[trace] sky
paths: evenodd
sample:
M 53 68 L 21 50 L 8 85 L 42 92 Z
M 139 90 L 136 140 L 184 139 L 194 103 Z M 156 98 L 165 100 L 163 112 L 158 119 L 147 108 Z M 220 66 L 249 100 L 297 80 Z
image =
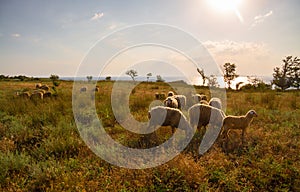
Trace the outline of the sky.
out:
M 187 48 L 189 38 L 177 34 L 178 30 L 196 39 L 205 49 L 194 49 L 192 59 L 205 55 L 209 55 L 219 68 L 226 62 L 235 63 L 237 67 L 237 73 L 241 75 L 272 76 L 273 68 L 282 64 L 282 59 L 289 55 L 300 57 L 300 0 L 186 0 L 156 0 L 148 1 L 132 0 L 120 1 L 112 0 L 82 1 L 76 0 L 54 1 L 28 0 L 24 1 L 8 0 L 0 0 L 0 74 L 9 75 L 22 75 L 38 77 L 48 77 L 52 74 L 56 74 L 61 77 L 81 75 L 119 75 L 129 69 L 137 69 L 139 76 L 146 76 L 147 73 L 168 75 L 188 74 L 197 75 L 196 68 L 186 59 L 190 53 Z M 161 26 L 172 26 L 166 28 L 170 36 L 151 25 L 138 32 L 134 30 L 123 30 L 147 23 L 155 23 Z M 200 59 L 198 63 L 205 71 L 209 71 L 211 60 Z M 112 61 L 97 60 L 98 56 L 104 58 L 114 54 Z M 152 37 L 159 46 L 142 45 L 144 43 L 151 43 Z M 82 64 L 88 61 L 96 63 L 90 68 Z M 173 70 L 168 62 L 179 63 Z M 145 36 L 150 30 L 154 30 L 153 36 Z M 110 41 L 104 42 L 100 40 L 109 37 Z M 134 47 L 133 41 L 140 46 Z M 133 54 L 136 59 L 130 59 Z M 109 63 L 103 68 L 105 62 Z

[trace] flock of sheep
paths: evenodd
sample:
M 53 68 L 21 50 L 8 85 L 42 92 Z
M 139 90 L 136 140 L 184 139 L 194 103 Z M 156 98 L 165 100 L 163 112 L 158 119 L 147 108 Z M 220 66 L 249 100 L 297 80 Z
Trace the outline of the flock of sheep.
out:
M 50 91 L 50 87 L 47 85 L 42 85 L 41 83 L 37 83 L 35 86 L 35 89 L 31 91 L 19 92 L 16 93 L 17 96 L 22 98 L 29 99 L 42 99 L 52 97 L 52 93 Z
M 254 117 L 257 117 L 257 113 L 253 110 L 249 110 L 246 115 L 238 116 L 234 116 L 230 115 L 226 116 L 222 109 L 222 104 L 220 99 L 213 97 L 208 102 L 207 96 L 203 94 L 198 94 L 192 95 L 192 99 L 195 104 L 188 108 L 188 112 L 189 122 L 181 110 L 187 108 L 187 100 L 185 95 L 176 95 L 173 91 L 169 91 L 167 97 L 161 93 L 156 93 L 155 95 L 156 99 L 163 99 L 163 106 L 158 106 L 151 108 L 148 113 L 149 123 L 149 127 L 154 126 L 171 126 L 173 134 L 175 132 L 175 128 L 180 128 L 179 124 L 180 122 L 184 124 L 183 127 L 192 129 L 196 127 L 199 131 L 203 126 L 205 129 L 208 124 L 222 128 L 221 133 L 226 139 L 228 141 L 229 136 L 228 134 L 231 129 L 238 129 L 242 130 L 241 138 L 243 143 L 246 128 L 248 127 Z M 28 99 L 41 99 L 52 96 L 49 86 L 38 83 L 33 91 L 17 92 L 17 96 Z M 79 92 L 87 92 L 87 87 L 81 87 Z M 99 92 L 99 87 L 97 86 L 91 91 Z M 162 117 L 166 117 L 163 120 Z
M 221 127 L 221 135 L 225 136 L 227 142 L 229 138 L 228 132 L 232 129 L 238 129 L 242 130 L 242 142 L 244 142 L 244 137 L 246 128 L 248 127 L 254 117 L 257 117 L 257 113 L 253 110 L 249 110 L 246 115 L 238 116 L 234 116 L 230 115 L 226 116 L 222 109 L 222 104 L 220 98 L 211 98 L 208 102 L 206 96 L 202 94 L 197 94 L 192 96 L 192 99 L 197 102 L 188 109 L 189 122 L 180 109 L 186 108 L 186 96 L 182 95 L 176 95 L 171 90 L 166 97 L 163 102 L 164 106 L 158 106 L 151 108 L 148 114 L 149 122 L 149 126 L 172 126 L 172 132 L 174 134 L 175 128 L 179 128 L 179 122 L 184 121 L 186 125 L 186 128 L 190 128 L 192 129 L 196 127 L 199 131 L 202 127 L 206 127 L 209 123 L 210 125 L 215 126 Z M 162 124 L 158 124 L 157 120 L 166 113 L 166 115 L 164 120 Z M 160 98 L 157 93 L 155 95 L 156 98 Z

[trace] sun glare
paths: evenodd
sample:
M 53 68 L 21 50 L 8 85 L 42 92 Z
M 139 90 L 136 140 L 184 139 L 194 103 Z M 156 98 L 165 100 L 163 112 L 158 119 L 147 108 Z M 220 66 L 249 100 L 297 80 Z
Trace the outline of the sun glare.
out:
M 226 12 L 233 11 L 242 23 L 243 23 L 243 19 L 238 9 L 238 5 L 239 5 L 241 0 L 207 0 L 208 4 L 214 9 L 217 11 L 222 12 Z
M 219 11 L 235 11 L 233 10 L 237 9 L 238 3 L 239 5 L 240 0 L 207 0 L 208 2 L 213 8 L 218 10 Z

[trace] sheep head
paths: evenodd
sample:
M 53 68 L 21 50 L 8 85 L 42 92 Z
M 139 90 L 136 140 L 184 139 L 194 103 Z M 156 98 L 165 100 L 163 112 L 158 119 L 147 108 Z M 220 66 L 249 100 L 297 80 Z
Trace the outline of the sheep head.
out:
M 251 117 L 249 118 L 258 117 L 257 113 L 253 110 L 249 110 L 251 111 L 248 111 L 246 116 Z

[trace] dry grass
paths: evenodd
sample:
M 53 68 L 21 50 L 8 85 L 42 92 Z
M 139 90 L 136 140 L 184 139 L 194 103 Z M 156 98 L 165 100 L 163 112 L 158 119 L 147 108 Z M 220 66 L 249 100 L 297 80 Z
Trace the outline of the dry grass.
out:
M 197 156 L 197 151 L 202 135 L 198 132 L 191 143 L 185 151 L 167 163 L 151 169 L 135 170 L 121 168 L 111 165 L 98 157 L 87 147 L 80 137 L 74 121 L 72 110 L 72 82 L 62 81 L 58 88 L 58 97 L 38 102 L 17 98 L 14 93 L 20 90 L 34 88 L 35 82 L 0 82 L 0 191 L 7 191 L 300 191 L 300 127 L 299 123 L 300 109 L 300 92 L 277 92 L 273 91 L 257 92 L 236 92 L 232 91 L 227 93 L 227 109 L 226 114 L 237 115 L 245 114 L 249 109 L 255 109 L 259 116 L 255 119 L 247 130 L 245 145 L 240 144 L 240 131 L 231 131 L 229 147 L 225 152 L 222 146 L 222 142 L 218 142 L 202 157 Z M 112 82 L 98 82 L 101 91 L 96 94 L 96 102 L 97 114 L 101 118 L 106 130 L 114 139 L 127 146 L 139 148 L 144 148 L 142 136 L 124 130 L 115 120 L 110 105 L 110 95 Z M 155 92 L 167 92 L 171 89 L 166 83 L 142 83 L 136 86 L 135 91 L 131 94 L 130 106 L 132 114 L 138 121 L 147 121 L 148 106 L 154 99 Z M 150 135 L 154 145 L 164 142 L 171 136 L 171 127 L 161 127 L 154 135 Z M 197 92 L 202 92 L 209 95 L 209 89 L 198 88 Z M 50 85 L 51 81 L 45 83 Z

